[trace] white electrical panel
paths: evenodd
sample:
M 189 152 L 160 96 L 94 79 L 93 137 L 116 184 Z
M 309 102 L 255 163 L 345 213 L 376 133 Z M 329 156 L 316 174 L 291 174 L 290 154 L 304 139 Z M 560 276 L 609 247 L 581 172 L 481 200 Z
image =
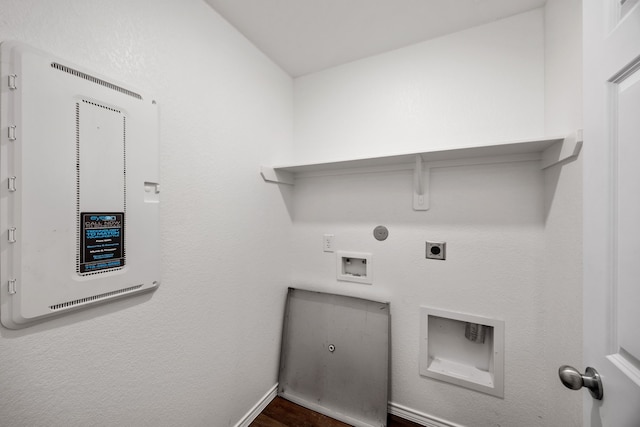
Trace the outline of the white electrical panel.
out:
M 3 42 L 0 46 L 0 300 L 0 320 L 5 327 L 15 329 L 73 310 L 156 289 L 160 282 L 159 200 L 159 137 L 157 105 L 152 98 L 124 85 L 45 53 L 16 42 Z

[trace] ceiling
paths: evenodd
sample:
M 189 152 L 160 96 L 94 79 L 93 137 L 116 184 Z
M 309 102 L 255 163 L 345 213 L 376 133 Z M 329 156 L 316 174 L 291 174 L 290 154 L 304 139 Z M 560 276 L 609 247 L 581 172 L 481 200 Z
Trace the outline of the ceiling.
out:
M 546 0 L 204 0 L 291 76 L 296 77 L 461 30 L 504 18 L 542 6 Z

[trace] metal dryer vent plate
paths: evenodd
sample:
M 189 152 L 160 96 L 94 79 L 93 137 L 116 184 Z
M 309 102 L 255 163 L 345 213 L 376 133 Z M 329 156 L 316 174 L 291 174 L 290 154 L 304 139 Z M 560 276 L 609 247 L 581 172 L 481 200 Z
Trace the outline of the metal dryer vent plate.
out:
M 388 389 L 390 310 L 390 304 L 351 297 L 289 288 L 284 319 L 279 378 L 278 395 L 300 405 L 357 427 L 374 427 L 386 426 L 388 399 Z

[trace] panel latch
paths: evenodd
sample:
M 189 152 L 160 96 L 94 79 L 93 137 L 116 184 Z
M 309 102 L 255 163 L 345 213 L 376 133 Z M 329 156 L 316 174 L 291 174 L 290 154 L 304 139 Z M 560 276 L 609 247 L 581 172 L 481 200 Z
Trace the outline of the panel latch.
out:
M 12 279 L 8 281 L 8 293 L 11 295 L 13 295 L 17 293 L 16 286 L 16 279 Z
M 8 229 L 8 239 L 9 243 L 15 243 L 16 241 L 16 228 L 14 227 Z
M 8 85 L 9 89 L 13 90 L 17 89 L 17 83 L 16 85 L 17 76 L 16 74 L 12 74 L 8 76 Z

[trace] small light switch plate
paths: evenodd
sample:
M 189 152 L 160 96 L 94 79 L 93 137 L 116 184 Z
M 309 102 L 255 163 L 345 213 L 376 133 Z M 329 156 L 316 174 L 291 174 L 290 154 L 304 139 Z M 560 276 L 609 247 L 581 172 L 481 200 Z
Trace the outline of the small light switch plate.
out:
M 446 242 L 432 242 L 426 241 L 426 259 L 446 260 Z
M 334 235 L 332 234 L 324 234 L 323 237 L 323 251 L 326 252 L 334 252 Z

